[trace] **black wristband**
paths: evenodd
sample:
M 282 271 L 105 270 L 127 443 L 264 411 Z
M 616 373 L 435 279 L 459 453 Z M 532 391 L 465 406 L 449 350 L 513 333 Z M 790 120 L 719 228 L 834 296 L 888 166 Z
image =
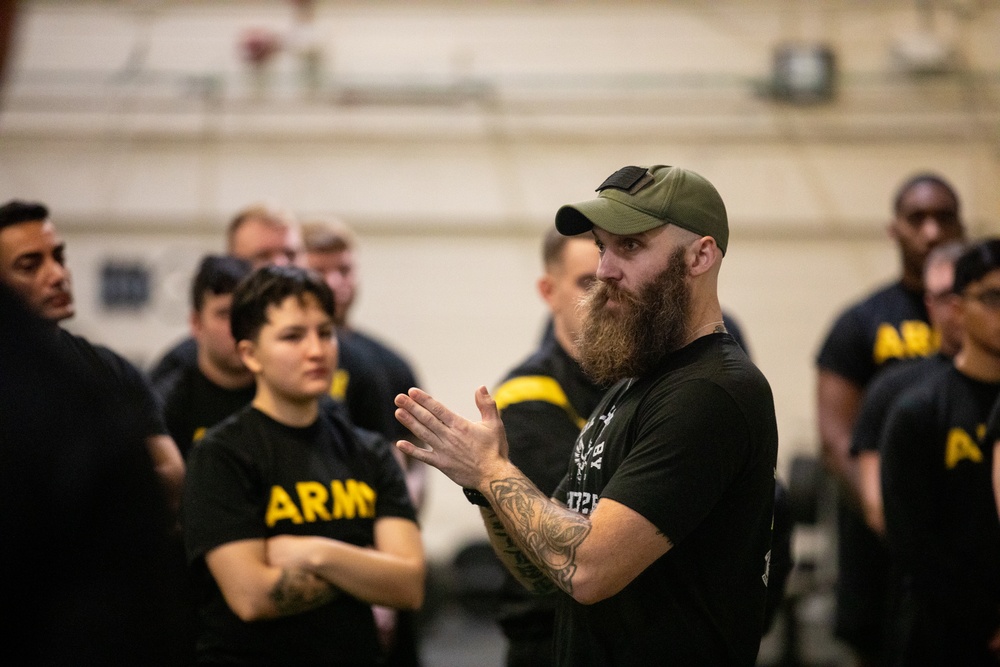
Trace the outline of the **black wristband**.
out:
M 491 508 L 490 503 L 482 493 L 475 489 L 462 487 L 463 492 L 470 503 L 482 507 Z

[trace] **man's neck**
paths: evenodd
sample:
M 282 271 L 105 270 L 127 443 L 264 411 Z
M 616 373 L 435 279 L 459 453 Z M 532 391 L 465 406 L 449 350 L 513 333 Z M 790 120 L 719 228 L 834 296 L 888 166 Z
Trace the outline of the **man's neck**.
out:
M 986 383 L 1000 383 L 1000 356 L 988 352 L 966 341 L 962 348 L 956 355 L 954 359 L 954 365 L 961 373 L 975 380 Z
M 575 361 L 579 362 L 579 356 L 577 347 L 575 337 L 569 333 L 565 327 L 557 320 L 553 320 L 553 336 L 556 341 L 569 356 Z

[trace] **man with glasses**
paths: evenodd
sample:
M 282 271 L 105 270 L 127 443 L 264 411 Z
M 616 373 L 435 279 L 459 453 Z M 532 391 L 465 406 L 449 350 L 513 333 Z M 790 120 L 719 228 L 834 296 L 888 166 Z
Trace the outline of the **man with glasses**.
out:
M 1000 531 L 991 485 L 990 454 L 981 441 L 988 415 L 1000 392 L 1000 239 L 991 239 L 974 245 L 956 261 L 953 299 L 962 324 L 962 346 L 948 371 L 931 375 L 901 395 L 890 412 L 880 443 L 887 543 L 894 562 L 900 567 L 905 586 L 901 617 L 910 621 L 891 664 L 908 665 L 997 665 L 1000 655 L 997 645 L 1000 629 Z

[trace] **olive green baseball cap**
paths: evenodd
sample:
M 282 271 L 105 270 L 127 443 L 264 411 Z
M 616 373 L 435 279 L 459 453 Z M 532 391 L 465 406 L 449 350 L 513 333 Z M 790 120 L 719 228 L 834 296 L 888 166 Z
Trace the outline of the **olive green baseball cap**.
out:
M 563 206 L 556 213 L 555 223 L 559 232 L 565 235 L 575 235 L 591 230 L 594 225 L 613 234 L 623 235 L 640 233 L 667 224 L 673 224 L 702 236 L 711 236 L 724 255 L 726 251 L 729 234 L 727 214 L 723 200 L 713 185 L 699 174 L 679 167 L 655 165 L 650 167 L 629 166 L 616 171 L 597 188 L 598 198 L 587 201 Z

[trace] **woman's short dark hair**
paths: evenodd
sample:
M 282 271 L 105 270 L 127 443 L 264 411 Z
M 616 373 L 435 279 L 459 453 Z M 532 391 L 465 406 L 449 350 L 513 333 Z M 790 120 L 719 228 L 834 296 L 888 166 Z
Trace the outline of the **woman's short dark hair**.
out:
M 233 295 L 230 320 L 231 331 L 235 340 L 256 340 L 262 327 L 267 323 L 267 310 L 269 306 L 279 306 L 290 296 L 295 296 L 301 302 L 308 293 L 314 296 L 325 313 L 334 318 L 334 296 L 329 287 L 319 275 L 309 270 L 293 266 L 265 266 L 256 270 L 238 285 Z

